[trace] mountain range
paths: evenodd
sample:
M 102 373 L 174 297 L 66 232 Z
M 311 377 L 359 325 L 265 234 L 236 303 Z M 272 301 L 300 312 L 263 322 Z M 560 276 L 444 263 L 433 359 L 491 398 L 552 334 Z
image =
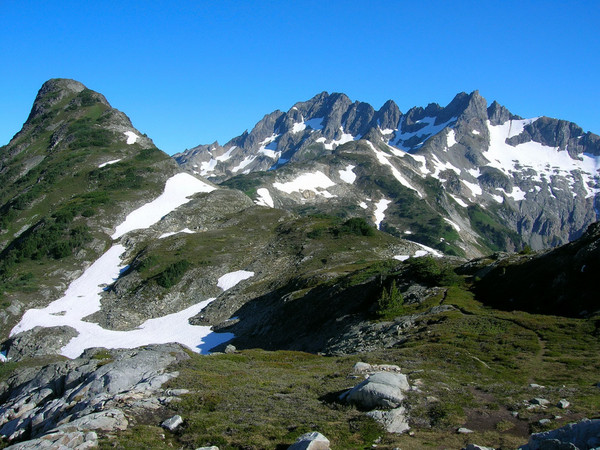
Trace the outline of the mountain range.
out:
M 308 101 L 295 104 L 287 113 L 276 111 L 265 116 L 249 133 L 245 132 L 222 146 L 216 143 L 196 147 L 173 156 L 187 171 L 224 185 L 244 189 L 260 204 L 304 211 L 312 208 L 339 215 L 361 216 L 389 233 L 434 247 L 446 254 L 472 257 L 494 250 L 521 250 L 525 245 L 537 250 L 566 243 L 580 236 L 589 224 L 597 220 L 598 210 L 600 138 L 567 121 L 547 118 L 521 119 L 496 102 L 490 105 L 476 92 L 459 94 L 445 107 L 430 103 L 426 108 L 415 107 L 403 114 L 392 100 L 387 101 L 378 112 L 368 103 L 352 102 L 346 95 L 321 93 Z
M 218 364 L 252 363 L 259 373 L 290 350 L 317 354 L 323 371 L 340 384 L 345 377 L 334 369 L 335 357 L 347 364 L 357 355 L 376 363 L 406 364 L 415 373 L 433 370 L 433 361 L 449 365 L 451 391 L 465 397 L 456 418 L 441 386 L 427 376 L 429 397 L 442 396 L 444 408 L 416 394 L 405 401 L 414 428 L 435 430 L 434 442 L 444 442 L 447 428 L 476 414 L 459 386 L 470 380 L 474 390 L 541 378 L 535 373 L 544 366 L 547 384 L 567 383 L 579 404 L 565 417 L 580 420 L 599 394 L 589 388 L 594 370 L 570 383 L 569 364 L 598 368 L 598 307 L 593 280 L 598 271 L 598 218 L 600 203 L 600 137 L 566 121 L 544 117 L 524 120 L 496 102 L 489 105 L 478 92 L 458 94 L 445 108 L 433 103 L 404 113 L 390 100 L 379 110 L 341 94 L 322 93 L 283 112 L 268 113 L 255 127 L 224 144 L 201 145 L 170 157 L 161 151 L 102 95 L 73 80 L 53 79 L 42 85 L 22 130 L 0 151 L 0 316 L 3 366 L 0 375 L 0 432 L 7 444 L 22 441 L 33 448 L 58 425 L 76 423 L 110 409 L 94 402 L 74 409 L 74 389 L 64 357 L 75 359 L 72 369 L 78 384 L 97 376 L 102 365 L 133 358 L 137 354 L 114 349 L 144 348 L 144 358 L 182 364 L 183 377 L 167 377 L 143 395 L 152 395 L 167 378 L 189 382 L 196 394 L 203 390 L 192 381 L 203 357 L 173 350 L 173 341 L 199 353 L 228 351 Z M 205 392 L 200 400 L 190 394 L 179 407 L 142 403 L 129 396 L 126 408 L 115 414 L 156 432 L 155 418 L 180 409 L 191 414 L 186 402 L 207 402 Z M 191 446 L 219 441 L 236 448 L 264 433 L 263 427 L 253 434 L 199 431 L 190 425 L 172 444 Z M 505 390 L 493 394 L 503 405 L 497 419 L 514 425 L 513 442 L 527 435 L 510 411 Z M 361 425 L 337 445 L 371 445 L 373 440 Z M 113 394 L 138 391 L 144 377 L 135 371 L 131 387 L 105 388 Z M 560 341 L 582 350 L 570 364 L 564 361 Z M 328 411 L 340 407 L 327 391 L 315 396 Z M 112 438 L 114 429 L 88 428 L 76 432 L 97 431 L 102 446 Z M 482 363 L 474 368 L 486 383 L 474 382 L 466 369 L 474 360 Z M 50 363 L 41 379 L 28 367 Z M 136 441 L 127 433 L 118 435 L 126 447 Z M 520 412 L 530 425 L 542 416 Z M 255 347 L 275 352 L 273 357 L 255 353 Z M 482 397 L 473 396 L 479 415 Z M 279 394 L 295 392 L 293 382 Z M 117 408 L 117 396 L 104 402 Z M 232 344 L 243 352 L 230 356 Z M 359 420 L 351 413 L 341 421 Z M 223 397 L 221 408 L 233 400 Z M 457 364 L 449 349 L 456 349 Z

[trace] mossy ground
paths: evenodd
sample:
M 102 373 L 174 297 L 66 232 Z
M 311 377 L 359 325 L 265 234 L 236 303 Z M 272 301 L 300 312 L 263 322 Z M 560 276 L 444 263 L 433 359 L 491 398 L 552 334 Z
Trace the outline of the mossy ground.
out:
M 370 448 L 377 442 L 377 448 L 460 448 L 471 442 L 496 448 L 515 448 L 527 441 L 529 433 L 557 427 L 584 417 L 599 417 L 600 389 L 596 385 L 600 371 L 600 341 L 590 332 L 594 326 L 589 320 L 493 310 L 478 302 L 468 290 L 454 285 L 421 308 L 439 304 L 453 305 L 458 309 L 423 319 L 403 347 L 350 356 L 334 357 L 287 351 L 246 350 L 236 354 L 196 355 L 179 366 L 180 376 L 169 383 L 171 388 L 185 388 L 191 390 L 164 415 L 176 413 L 185 418 L 185 425 L 174 434 L 161 430 L 157 423 L 135 425 L 116 439 L 104 440 L 103 447 L 140 448 L 160 448 L 169 445 L 191 448 L 211 444 L 223 449 L 269 449 L 286 448 L 302 433 L 314 430 L 322 432 L 331 440 L 333 449 Z M 352 367 L 358 361 L 399 365 L 419 391 L 409 393 L 405 403 L 410 415 L 413 436 L 388 434 L 356 408 L 338 403 L 337 394 L 361 381 L 351 377 Z M 541 396 L 551 402 L 545 409 L 528 409 L 526 401 Z M 565 397 L 572 405 L 565 410 L 552 406 Z M 463 436 L 455 432 L 462 425 L 475 431 Z M 551 424 L 542 426 L 537 422 L 543 418 L 551 418 Z M 542 388 L 529 387 L 531 383 L 540 384 Z

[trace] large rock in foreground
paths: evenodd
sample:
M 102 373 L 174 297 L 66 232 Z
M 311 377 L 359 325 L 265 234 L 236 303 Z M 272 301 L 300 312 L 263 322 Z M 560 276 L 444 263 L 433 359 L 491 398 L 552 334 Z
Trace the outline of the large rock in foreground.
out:
M 180 345 L 164 344 L 135 349 L 116 350 L 92 349 L 86 351 L 80 358 L 54 363 L 41 368 L 27 368 L 16 372 L 7 382 L 0 385 L 0 434 L 10 442 L 16 442 L 26 439 L 41 439 L 38 443 L 62 440 L 85 443 L 85 433 L 96 430 L 105 432 L 126 429 L 129 423 L 121 408 L 156 408 L 160 406 L 156 395 L 162 384 L 178 374 L 166 371 L 168 366 L 189 357 Z M 17 448 L 29 448 L 23 443 Z
M 377 372 L 355 387 L 348 392 L 342 395 L 342 399 L 363 409 L 370 410 L 377 407 L 390 408 L 395 408 L 399 406 L 404 398 L 404 392 L 409 390 L 410 388 L 406 375 L 400 373 L 386 372 Z
M 583 450 L 598 448 L 600 447 L 600 419 L 590 420 L 585 419 L 577 423 L 569 424 L 558 429 L 531 435 L 529 443 L 519 448 L 523 450 L 551 450 L 556 449 L 560 450 L 564 449 Z

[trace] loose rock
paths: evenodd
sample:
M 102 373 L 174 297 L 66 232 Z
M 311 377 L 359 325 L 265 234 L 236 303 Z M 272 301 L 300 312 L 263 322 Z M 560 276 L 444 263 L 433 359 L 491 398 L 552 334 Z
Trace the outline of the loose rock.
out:
M 461 427 L 457 429 L 457 433 L 462 434 L 466 434 L 473 433 L 474 431 L 464 427 Z
M 379 423 L 390 433 L 397 433 L 399 434 L 407 431 L 410 429 L 406 415 L 406 411 L 404 407 L 400 407 L 387 411 L 375 410 L 367 413 L 367 416 L 371 417 Z
M 570 404 L 566 399 L 562 399 L 558 402 L 557 406 L 558 408 L 565 409 L 569 407 L 570 405 Z
M 303 435 L 298 438 L 295 443 L 290 446 L 287 450 L 330 450 L 330 442 L 325 436 L 318 432 L 311 432 Z
M 181 416 L 180 415 L 176 415 L 172 417 L 168 419 L 167 419 L 161 423 L 161 427 L 162 427 L 172 432 L 176 430 L 183 422 L 183 420 Z

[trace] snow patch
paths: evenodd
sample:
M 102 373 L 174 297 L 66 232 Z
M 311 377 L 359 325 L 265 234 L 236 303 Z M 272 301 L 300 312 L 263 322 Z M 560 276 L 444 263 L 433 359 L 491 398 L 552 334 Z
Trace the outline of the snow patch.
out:
M 435 257 L 443 257 L 443 253 L 439 251 L 425 245 L 421 244 L 417 242 L 411 241 L 413 243 L 419 246 L 426 252 L 431 254 Z M 423 255 L 416 255 L 422 251 L 417 251 L 414 256 L 425 256 Z
M 457 175 L 461 175 L 461 170 L 452 165 L 450 162 L 442 163 L 436 155 L 432 155 L 432 162 L 435 168 L 434 172 L 432 176 L 439 179 L 440 172 L 447 170 L 453 170 Z
M 226 291 L 237 285 L 240 282 L 254 276 L 254 272 L 242 270 L 237 271 L 228 273 L 220 277 L 218 280 L 217 286 L 224 291 Z
M 491 193 L 492 198 L 497 202 L 501 204 L 502 203 L 504 202 L 504 197 L 500 195 L 492 194 Z
M 258 198 L 254 201 L 257 205 L 269 207 L 274 208 L 274 203 L 269 191 L 265 188 L 259 188 L 260 189 L 257 189 Z
M 99 165 L 98 164 L 98 168 L 103 168 L 103 167 L 117 163 L 122 160 L 122 158 L 118 158 L 120 159 L 113 160 L 103 163 Z
M 233 151 L 237 148 L 237 146 L 233 146 L 227 150 L 224 154 L 215 158 L 217 162 L 218 161 L 223 162 L 229 160 Z
M 352 170 L 356 167 L 353 165 L 349 165 L 344 169 L 346 170 L 339 170 L 340 178 L 347 183 L 352 184 L 353 184 L 356 179 L 356 174 Z
M 159 197 L 128 214 L 124 222 L 117 226 L 111 239 L 117 239 L 126 233 L 141 228 L 147 228 L 157 222 L 164 216 L 189 201 L 189 196 L 199 192 L 212 192 L 215 188 L 187 173 L 179 173 L 170 178 L 166 182 L 164 191 Z
M 457 143 L 456 139 L 455 138 L 455 133 L 454 129 L 449 128 L 446 136 L 447 140 L 447 148 L 449 149 Z
M 479 196 L 483 194 L 482 188 L 477 184 L 466 181 L 464 179 L 460 181 L 467 186 L 474 196 Z
M 461 198 L 456 196 L 452 194 L 448 194 L 459 204 L 459 206 L 466 208 L 468 207 L 468 204 L 464 202 Z
M 307 126 L 305 122 L 301 122 L 299 123 L 294 123 L 291 132 L 294 133 L 294 134 L 305 130 Z
M 444 220 L 448 223 L 458 232 L 460 232 L 461 229 L 460 228 L 456 223 L 447 218 L 444 218 Z
M 473 129 L 472 132 L 472 134 L 479 135 L 480 135 L 480 132 L 477 130 Z
M 260 143 L 260 147 L 258 151 L 259 154 L 263 154 L 272 159 L 278 160 L 281 155 L 281 152 L 277 152 L 277 144 L 276 140 L 281 135 L 273 134 L 271 137 L 267 138 Z
M 279 190 L 290 194 L 293 192 L 300 192 L 306 190 L 314 191 L 315 193 L 327 196 L 330 193 L 324 194 L 323 190 L 336 185 L 335 183 L 320 171 L 313 173 L 306 173 L 299 176 L 290 182 L 284 183 L 278 183 L 280 182 L 273 183 L 273 187 Z
M 362 202 L 358 205 L 363 209 L 368 209 L 368 205 L 364 202 Z
M 391 170 L 394 177 L 404 186 L 416 192 L 422 198 L 421 193 L 408 182 L 400 172 L 399 170 L 395 168 L 389 160 L 391 156 L 381 150 L 377 150 L 371 142 L 367 140 L 367 143 L 375 154 L 380 164 L 389 166 Z
M 166 232 L 159 236 L 159 239 L 163 239 L 167 237 L 181 233 L 190 234 L 194 234 L 196 233 L 188 228 L 184 228 L 184 229 L 178 231 L 172 232 Z
M 257 157 L 256 155 L 250 155 L 252 156 L 247 156 L 242 162 L 232 169 L 232 172 L 237 172 L 243 169 L 253 162 Z
M 396 133 L 395 138 L 388 143 L 391 145 L 397 147 L 403 150 L 409 150 L 412 148 L 419 148 L 432 136 L 438 133 L 457 120 L 457 116 L 452 118 L 446 122 L 441 124 L 435 125 L 436 117 L 426 117 L 416 123 L 422 123 L 426 126 L 414 132 Z M 418 144 L 410 147 L 405 146 L 405 142 L 415 137 L 419 139 Z M 403 117 L 399 125 L 400 130 L 405 119 L 405 118 Z
M 383 199 L 382 199 L 376 204 L 376 208 L 374 212 L 375 219 L 375 223 L 378 230 L 380 227 L 381 222 L 384 220 L 385 216 L 385 211 L 390 203 L 391 203 L 391 200 Z
M 411 257 L 408 255 L 395 255 L 393 258 L 400 261 L 405 261 Z
M 135 133 L 131 131 L 130 131 L 123 132 L 127 138 L 127 139 L 126 143 L 129 145 L 134 144 L 139 138 L 139 136 Z
M 322 130 L 323 128 L 322 121 L 323 123 L 324 118 L 322 117 L 320 118 L 315 118 L 307 120 L 304 121 L 305 125 L 309 127 L 314 130 Z

